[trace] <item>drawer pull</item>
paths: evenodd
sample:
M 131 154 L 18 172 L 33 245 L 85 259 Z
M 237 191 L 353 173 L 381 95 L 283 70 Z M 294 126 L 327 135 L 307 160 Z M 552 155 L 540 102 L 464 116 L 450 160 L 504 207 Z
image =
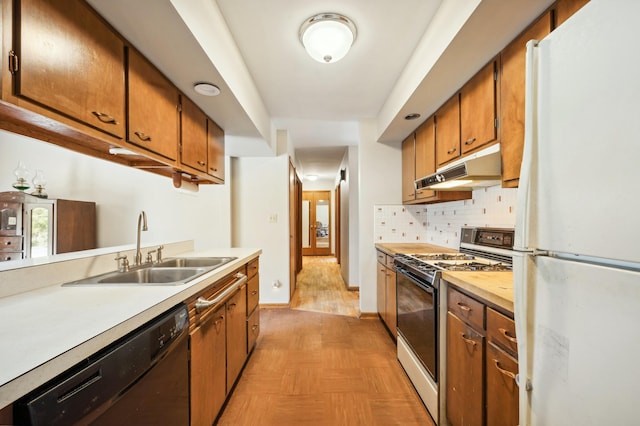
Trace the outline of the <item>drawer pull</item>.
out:
M 464 142 L 465 145 L 468 146 L 472 144 L 476 141 L 476 138 L 474 137 L 469 139 Z
M 513 373 L 501 367 L 499 362 L 497 359 L 493 359 L 496 369 L 502 374 L 514 380 L 514 383 L 516 380 L 516 374 Z
M 474 340 L 467 337 L 464 333 L 460 333 L 461 338 L 467 343 L 472 345 L 474 348 L 477 344 L 478 343 Z
M 257 325 L 253 325 L 252 327 L 252 331 L 255 335 L 256 333 L 256 329 L 257 331 L 259 326 Z
M 254 295 L 258 294 L 258 290 L 253 290 L 251 294 Z
M 472 311 L 472 308 L 465 304 L 460 302 L 457 302 L 457 305 L 464 311 L 468 312 Z
M 514 343 L 517 343 L 517 338 L 513 336 L 511 336 L 507 330 L 503 328 L 498 328 L 499 332 L 508 340 Z
M 450 154 L 448 155 L 455 153 L 457 150 L 457 148 L 451 148 L 453 149 L 449 149 L 447 152 L 447 154 Z
M 203 167 L 207 164 L 206 163 L 202 161 L 197 161 L 198 164 Z
M 107 114 L 96 111 L 92 111 L 92 114 L 98 118 L 101 122 L 109 124 L 118 124 L 117 120 L 113 117 Z
M 149 142 L 152 140 L 151 136 L 148 135 L 142 132 L 137 131 L 133 133 L 141 140 L 145 142 Z
M 12 241 L 8 240 L 10 241 L 6 241 L 5 244 L 6 246 L 10 246 L 12 245 Z

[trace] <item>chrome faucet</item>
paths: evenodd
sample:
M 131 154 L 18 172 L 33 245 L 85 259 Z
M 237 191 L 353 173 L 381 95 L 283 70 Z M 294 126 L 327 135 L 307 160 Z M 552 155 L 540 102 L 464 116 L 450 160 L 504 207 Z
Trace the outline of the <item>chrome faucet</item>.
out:
M 140 247 L 141 231 L 148 231 L 146 213 L 142 210 L 138 217 L 137 228 L 137 235 L 136 250 L 135 261 L 134 265 L 140 265 L 142 262 L 142 255 Z M 142 229 L 141 227 L 142 224 Z

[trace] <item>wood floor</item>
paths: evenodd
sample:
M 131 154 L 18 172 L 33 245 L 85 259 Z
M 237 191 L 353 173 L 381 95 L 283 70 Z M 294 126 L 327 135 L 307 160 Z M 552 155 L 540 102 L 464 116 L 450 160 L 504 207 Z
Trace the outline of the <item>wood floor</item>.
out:
M 289 306 L 293 309 L 329 313 L 358 317 L 360 313 L 359 306 L 359 291 L 348 291 L 340 273 L 340 268 L 335 257 L 325 256 L 303 256 L 303 267 L 297 278 L 296 289 Z
M 354 316 L 339 315 L 293 309 L 261 309 L 261 334 L 235 389 L 218 421 L 217 425 L 262 425 L 315 425 L 319 426 L 354 425 L 429 425 L 434 424 L 396 358 L 396 347 L 378 318 L 360 319 Z

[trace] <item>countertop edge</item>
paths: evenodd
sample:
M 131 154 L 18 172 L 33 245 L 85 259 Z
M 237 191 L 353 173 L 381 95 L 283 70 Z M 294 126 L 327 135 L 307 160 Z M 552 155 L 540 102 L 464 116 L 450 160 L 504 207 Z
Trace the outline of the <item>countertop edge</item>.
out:
M 484 272 L 484 274 L 491 274 L 480 280 L 474 278 L 467 272 L 459 272 L 443 271 L 442 275 L 442 279 L 452 286 L 461 290 L 479 299 L 486 304 L 497 308 L 512 316 L 514 311 L 513 292 L 513 283 L 512 274 L 508 272 L 496 272 L 494 273 Z M 483 281 L 496 284 L 496 277 L 508 278 L 505 281 L 501 280 L 498 284 L 504 287 L 500 290 L 510 293 L 509 298 L 501 295 L 482 282 Z

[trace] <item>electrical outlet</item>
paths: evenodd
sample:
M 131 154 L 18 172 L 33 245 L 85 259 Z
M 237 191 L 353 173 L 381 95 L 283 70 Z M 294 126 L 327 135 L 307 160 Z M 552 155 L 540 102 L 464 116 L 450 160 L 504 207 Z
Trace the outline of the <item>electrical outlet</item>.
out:
M 278 218 L 277 214 L 271 214 L 269 217 L 269 222 L 272 223 L 277 223 L 278 219 Z

